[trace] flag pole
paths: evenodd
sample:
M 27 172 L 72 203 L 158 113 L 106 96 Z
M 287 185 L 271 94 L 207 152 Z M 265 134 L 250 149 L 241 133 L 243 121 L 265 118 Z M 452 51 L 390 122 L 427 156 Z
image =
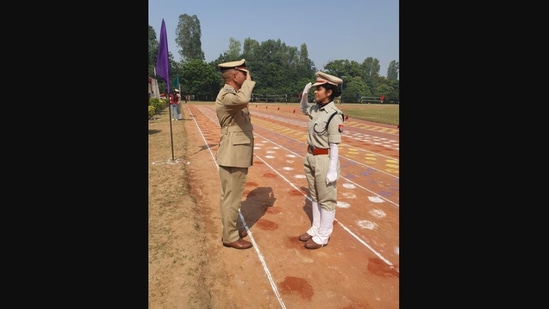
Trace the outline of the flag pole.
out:
M 167 87 L 168 109 L 169 110 L 170 128 L 171 149 L 172 155 L 172 161 L 175 161 L 174 156 L 172 125 L 172 120 L 170 101 L 170 88 L 169 67 L 168 50 L 168 46 L 165 22 L 162 18 L 162 22 L 160 34 L 160 39 L 157 59 L 156 70 L 159 76 L 163 78 L 166 83 Z

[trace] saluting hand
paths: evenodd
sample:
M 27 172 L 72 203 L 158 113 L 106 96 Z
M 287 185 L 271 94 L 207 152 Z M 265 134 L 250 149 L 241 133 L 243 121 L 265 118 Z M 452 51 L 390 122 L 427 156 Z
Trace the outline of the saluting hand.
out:
M 307 113 L 308 101 L 308 92 L 311 87 L 312 87 L 312 83 L 310 82 L 306 84 L 303 90 L 301 99 L 300 104 L 300 108 L 305 115 Z
M 310 82 L 306 84 L 304 88 L 302 93 L 303 95 L 307 95 L 310 88 L 312 87 L 312 83 Z

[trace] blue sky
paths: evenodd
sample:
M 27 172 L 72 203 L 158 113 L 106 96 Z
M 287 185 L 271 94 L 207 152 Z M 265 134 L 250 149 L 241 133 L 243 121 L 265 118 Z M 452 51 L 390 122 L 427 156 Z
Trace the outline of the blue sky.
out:
M 386 76 L 389 63 L 394 60 L 399 61 L 399 0 L 317 0 L 313 1 L 297 0 L 280 0 L 276 1 L 254 0 L 235 0 L 231 1 L 201 0 L 149 0 L 148 22 L 154 29 L 158 39 L 163 18 L 165 20 L 169 50 L 176 60 L 180 61 L 179 48 L 175 41 L 175 33 L 179 20 L 179 14 L 197 15 L 201 28 L 201 42 L 206 62 L 210 62 L 229 49 L 229 41 L 231 37 L 243 43 L 246 38 L 251 38 L 261 43 L 270 39 L 279 40 L 289 46 L 299 48 L 305 43 L 308 49 L 309 57 L 321 71 L 329 61 L 344 59 L 361 62 L 368 57 L 377 58 L 380 64 L 380 75 Z

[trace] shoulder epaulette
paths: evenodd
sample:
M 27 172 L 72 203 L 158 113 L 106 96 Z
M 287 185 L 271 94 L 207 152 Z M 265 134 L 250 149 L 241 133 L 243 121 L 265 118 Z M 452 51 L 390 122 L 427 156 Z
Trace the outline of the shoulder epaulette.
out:
M 327 130 L 330 122 L 332 119 L 336 114 L 340 114 L 342 116 L 342 120 L 344 123 L 344 114 L 337 111 L 333 113 L 329 118 L 326 124 L 325 130 Z

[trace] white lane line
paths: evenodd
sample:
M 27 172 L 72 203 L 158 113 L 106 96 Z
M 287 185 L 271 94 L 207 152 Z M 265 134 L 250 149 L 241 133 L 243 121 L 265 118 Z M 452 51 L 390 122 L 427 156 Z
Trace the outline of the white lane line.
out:
M 372 194 L 377 198 L 381 199 L 399 208 L 399 204 L 388 199 L 367 188 L 364 187 L 345 177 L 341 175 L 340 178 L 341 178 L 368 192 Z M 297 156 L 297 157 L 304 158 L 301 155 L 296 153 L 291 150 L 284 147 L 284 146 L 280 145 L 269 139 L 259 134 L 254 132 L 254 135 L 258 136 L 281 148 Z M 272 158 L 272 156 L 265 156 L 268 158 Z M 271 169 L 276 172 L 272 166 Z M 258 157 L 257 154 L 254 153 L 255 156 Z M 392 175 L 390 175 L 394 177 L 396 176 Z
M 264 271 L 275 294 L 282 309 L 287 309 L 283 301 L 277 288 L 276 284 L 273 279 L 261 252 L 258 245 L 255 241 L 252 234 L 243 217 L 239 208 L 239 216 L 242 222 L 244 227 L 246 230 L 261 263 Z M 192 117 L 199 133 L 202 137 L 203 141 L 211 155 L 213 161 L 216 166 L 216 169 L 219 170 L 219 167 L 215 159 L 215 156 L 203 134 L 195 118 Z M 191 113 L 189 107 L 187 106 L 189 113 Z
M 372 247 L 361 239 L 344 225 L 343 223 L 335 218 L 333 219 L 338 222 L 346 232 L 348 232 L 351 236 L 357 240 L 382 260 L 388 265 L 394 268 L 393 264 L 388 260 L 380 253 L 378 252 Z M 267 166 L 276 173 L 291 186 L 303 194 L 304 197 L 310 201 L 312 201 L 312 199 L 301 191 L 297 186 L 277 171 L 264 160 L 260 157 L 256 155 L 254 156 L 256 157 L 260 160 Z
M 398 271 L 398 269 L 394 267 L 392 263 L 388 260 L 380 253 L 368 244 L 361 239 L 344 225 L 339 220 L 335 219 L 343 228 L 346 231 L 354 238 L 356 239 L 368 249 L 372 252 L 388 265 Z M 281 174 L 269 164 L 254 152 L 254 156 L 260 160 L 274 172 L 280 176 L 284 180 L 292 187 L 303 194 L 304 197 L 311 201 L 310 197 L 303 193 L 296 185 Z M 388 202 L 393 205 L 399 208 L 399 204 L 387 199 L 384 197 L 379 195 L 373 191 L 366 188 L 342 176 L 340 177 L 364 190 L 369 192 L 373 194 L 378 198 Z M 297 156 L 302 158 L 302 156 L 267 138 L 261 135 L 254 132 L 254 134 L 285 150 Z M 205 114 L 211 121 L 215 123 L 213 119 Z M 207 140 L 204 144 L 208 145 Z

